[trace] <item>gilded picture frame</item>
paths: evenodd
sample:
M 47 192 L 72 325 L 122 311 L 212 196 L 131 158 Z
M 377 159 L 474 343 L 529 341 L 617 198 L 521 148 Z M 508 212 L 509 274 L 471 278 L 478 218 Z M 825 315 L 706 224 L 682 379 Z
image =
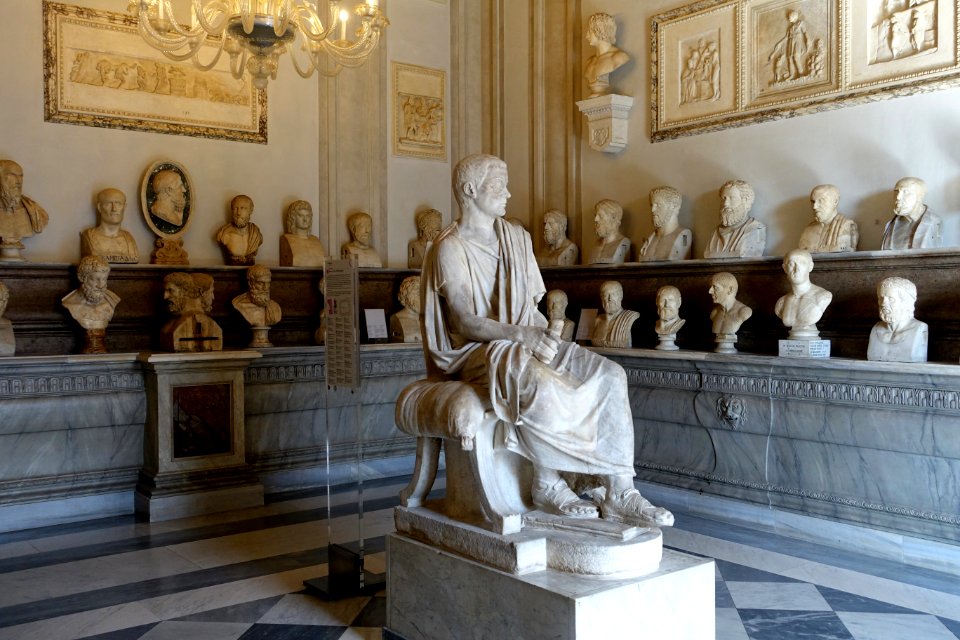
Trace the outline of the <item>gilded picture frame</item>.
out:
M 960 4 L 954 0 L 700 0 L 651 17 L 651 138 L 654 142 L 737 126 L 807 114 L 860 103 L 960 86 L 960 42 L 958 36 Z M 735 45 L 727 45 L 731 28 Z
M 131 15 L 69 5 L 45 0 L 43 4 L 44 30 L 44 120 L 51 122 L 267 144 L 267 92 L 254 89 L 248 75 L 237 81 L 229 71 L 229 59 L 225 54 L 212 70 L 202 71 L 191 64 L 172 61 L 146 43 L 138 33 L 136 18 Z M 211 60 L 213 46 L 204 60 Z
M 446 146 L 446 126 L 445 71 L 393 61 L 393 155 L 445 161 L 447 157 Z

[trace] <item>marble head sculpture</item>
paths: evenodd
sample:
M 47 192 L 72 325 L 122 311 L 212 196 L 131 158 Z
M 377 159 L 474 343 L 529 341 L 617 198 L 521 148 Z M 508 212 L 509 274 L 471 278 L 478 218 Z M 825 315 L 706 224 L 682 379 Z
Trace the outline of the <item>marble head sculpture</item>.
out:
M 180 173 L 171 169 L 164 169 L 154 174 L 151 180 L 151 186 L 156 196 L 150 208 L 150 214 L 155 217 L 179 228 L 185 224 L 184 215 L 187 203 L 187 190 Z
M 408 243 L 408 268 L 421 268 L 428 244 L 434 240 L 442 228 L 442 213 L 436 209 L 430 208 L 419 211 L 415 214 L 415 224 L 417 231 L 417 237 Z
M 80 234 L 81 256 L 96 255 L 104 258 L 111 263 L 136 263 L 139 259 L 138 247 L 131 233 L 121 228 L 126 206 L 126 197 L 122 191 L 114 188 L 108 188 L 99 192 L 96 205 L 97 215 L 97 226 L 83 230 Z
M 100 256 L 91 255 L 82 257 L 76 271 L 81 286 L 63 298 L 62 303 L 74 319 L 86 332 L 86 340 L 82 353 L 105 353 L 105 333 L 109 322 L 113 317 L 116 305 L 120 302 L 119 296 L 106 288 L 110 270 L 110 266 L 106 259 Z
M 268 339 L 269 328 L 281 320 L 282 314 L 280 305 L 270 297 L 272 275 L 270 269 L 266 265 L 256 264 L 247 269 L 247 275 L 248 291 L 235 297 L 232 301 L 232 305 L 243 317 L 250 326 L 253 332 L 253 337 L 251 342 L 248 346 L 252 348 L 263 348 L 273 346 Z
M 680 192 L 673 187 L 661 186 L 650 191 L 649 198 L 654 231 L 640 247 L 638 260 L 681 260 L 690 258 L 692 249 L 692 232 L 679 226 L 678 217 L 682 199 Z
M 575 323 L 566 316 L 566 311 L 568 304 L 568 297 L 566 293 L 558 288 L 550 291 L 546 294 L 546 302 L 547 316 L 550 326 L 554 326 L 559 327 L 559 331 L 560 339 L 564 341 L 572 341 L 574 337 Z
M 345 259 L 356 256 L 358 267 L 382 267 L 382 261 L 376 250 L 370 244 L 372 233 L 372 219 L 367 212 L 355 212 L 348 217 L 347 225 L 352 240 L 342 246 L 341 257 Z
M 422 342 L 422 336 L 420 326 L 420 313 L 421 307 L 420 300 L 421 278 L 417 276 L 410 276 L 402 280 L 397 299 L 404 308 L 390 317 L 390 339 L 395 342 Z
M 798 248 L 813 253 L 840 252 L 856 251 L 859 238 L 859 231 L 856 223 L 838 212 L 838 206 L 840 195 L 838 187 L 831 184 L 821 184 L 812 189 L 810 199 L 815 218 L 804 230 L 801 235 Z
M 714 303 L 710 316 L 717 346 L 715 350 L 721 353 L 736 353 L 735 345 L 737 338 L 736 334 L 743 322 L 752 317 L 752 309 L 735 298 L 738 292 L 738 283 L 734 275 L 728 272 L 719 272 L 712 277 L 709 292 Z
M 263 239 L 261 231 L 251 220 L 254 209 L 254 204 L 251 198 L 245 195 L 237 195 L 230 201 L 231 221 L 221 226 L 215 238 L 223 250 L 227 265 L 251 265 L 255 263 L 255 258 Z
M 222 351 L 222 331 L 218 324 L 207 315 L 209 309 L 212 309 L 213 279 L 206 274 L 191 274 L 183 272 L 173 272 L 164 277 L 163 299 L 167 302 L 169 310 L 174 317 L 162 327 L 160 340 L 162 347 L 169 351 L 181 352 Z
M 25 248 L 21 240 L 42 232 L 48 223 L 49 217 L 46 211 L 37 203 L 22 193 L 23 171 L 19 164 L 11 160 L 0 160 L 0 262 L 11 262 L 22 261 L 21 251 Z
M 579 254 L 578 246 L 567 238 L 568 219 L 564 213 L 554 208 L 545 212 L 543 230 L 544 245 L 542 249 L 537 255 L 538 266 L 568 266 L 576 264 Z
M 599 12 L 588 17 L 586 39 L 589 45 L 595 48 L 595 53 L 587 59 L 584 71 L 584 77 L 590 91 L 589 97 L 596 97 L 610 93 L 609 74 L 629 61 L 629 55 L 619 49 L 615 46 L 616 38 L 616 23 L 613 17 L 607 13 Z
M 572 342 L 562 342 L 547 330 L 548 322 L 536 307 L 546 290 L 535 261 L 529 232 L 503 220 L 509 195 L 507 166 L 499 157 L 472 154 L 459 162 L 453 173 L 453 186 L 461 217 L 441 232 L 428 252 L 423 269 L 424 343 L 428 372 L 433 379 L 452 379 L 472 386 L 504 425 L 504 445 L 533 464 L 532 501 L 542 511 L 577 518 L 594 518 L 598 516 L 615 521 L 667 525 L 673 522 L 672 514 L 647 502 L 633 486 L 634 433 L 623 368 L 611 361 Z M 603 489 L 595 494 L 599 504 L 579 498 L 559 472 L 601 479 Z M 553 400 L 563 396 L 563 407 Z
M 880 320 L 871 330 L 868 346 L 867 359 L 873 361 L 906 362 L 923 362 L 927 361 L 928 337 L 928 325 L 914 318 L 914 313 L 917 296 L 916 286 L 910 280 L 900 277 L 887 277 L 878 284 L 877 292 Z
M 682 300 L 680 290 L 673 286 L 667 285 L 658 289 L 656 296 L 656 304 L 659 318 L 655 324 L 655 331 L 659 336 L 674 335 L 685 325 L 685 320 L 679 317 L 679 311 Z
M 312 207 L 308 201 L 302 200 L 296 200 L 289 205 L 283 214 L 284 229 L 285 233 L 280 237 L 280 257 L 279 262 L 281 266 L 316 267 L 322 267 L 325 256 L 325 250 L 319 238 L 311 233 L 313 217 Z
M 8 319 L 4 317 L 10 298 L 10 290 L 4 283 L 0 282 L 0 356 L 10 356 L 15 354 L 15 337 L 12 322 Z
M 639 317 L 639 312 L 622 309 L 623 291 L 622 285 L 616 281 L 605 281 L 601 286 L 601 300 L 604 312 L 597 317 L 591 333 L 591 343 L 597 347 L 620 348 L 632 348 L 632 326 Z
M 620 264 L 624 262 L 628 256 L 631 243 L 620 231 L 623 213 L 622 207 L 618 202 L 608 199 L 603 199 L 596 204 L 594 210 L 594 219 L 597 241 L 591 252 L 589 259 L 589 264 L 607 263 Z
M 737 258 L 762 256 L 765 250 L 766 238 L 766 226 L 748 215 L 754 203 L 755 195 L 753 188 L 743 180 L 731 180 L 722 186 L 719 193 L 722 203 L 720 214 L 720 224 L 714 232 L 704 253 L 704 258 Z
M 783 269 L 791 286 L 791 292 L 779 298 L 775 306 L 775 313 L 789 330 L 789 340 L 812 340 L 819 336 L 816 324 L 820 319 L 832 299 L 832 293 L 812 283 L 809 276 L 814 266 L 813 259 L 808 251 L 797 249 L 790 251 L 783 259 Z
M 886 225 L 882 239 L 881 250 L 939 248 L 942 243 L 942 220 L 925 205 L 924 201 L 927 191 L 926 183 L 921 179 L 913 177 L 904 177 L 895 184 L 896 203 L 894 209 L 894 216 Z

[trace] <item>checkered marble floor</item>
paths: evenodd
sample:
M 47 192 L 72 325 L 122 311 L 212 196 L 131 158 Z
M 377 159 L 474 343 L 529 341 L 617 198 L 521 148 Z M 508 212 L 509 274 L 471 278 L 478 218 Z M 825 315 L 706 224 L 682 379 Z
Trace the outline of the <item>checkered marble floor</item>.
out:
M 331 498 L 332 517 L 328 521 L 325 492 L 283 496 L 260 508 L 148 525 L 123 517 L 0 535 L 0 640 L 72 640 L 80 638 L 103 640 L 221 640 L 380 639 L 386 608 L 384 593 L 327 603 L 303 591 L 303 580 L 326 574 L 327 541 L 344 542 L 356 538 L 357 520 L 353 494 L 336 492 Z M 717 639 L 725 640 L 853 639 L 858 640 L 958 640 L 960 634 L 960 579 L 701 518 L 677 511 L 677 526 L 664 532 L 667 547 L 716 559 Z M 367 483 L 364 491 L 367 568 L 375 572 L 384 570 L 384 536 L 392 530 L 392 511 L 403 477 Z M 624 628 L 624 638 L 643 637 L 641 630 Z

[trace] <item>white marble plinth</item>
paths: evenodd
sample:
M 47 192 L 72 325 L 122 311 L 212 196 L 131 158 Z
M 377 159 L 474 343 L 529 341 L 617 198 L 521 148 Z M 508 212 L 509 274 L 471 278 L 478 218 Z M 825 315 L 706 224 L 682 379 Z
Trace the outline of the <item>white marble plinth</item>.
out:
M 830 348 L 831 344 L 829 340 L 822 340 L 818 339 L 806 340 L 786 339 L 788 340 L 779 340 L 779 351 L 778 353 L 780 357 L 825 358 L 830 358 Z
M 152 522 L 169 520 L 260 506 L 264 505 L 264 488 L 255 475 L 250 474 L 245 482 L 230 487 L 206 488 L 195 486 L 193 491 L 178 491 L 174 490 L 146 492 L 142 486 L 138 486 L 134 496 L 135 512 Z
M 616 579 L 581 576 L 550 570 L 518 576 L 485 566 L 398 534 L 390 534 L 387 541 L 387 630 L 408 640 L 463 638 L 488 638 L 580 640 L 619 638 L 630 628 L 630 636 L 713 640 L 715 633 L 714 595 L 715 581 L 713 560 L 666 550 L 658 571 L 638 579 Z

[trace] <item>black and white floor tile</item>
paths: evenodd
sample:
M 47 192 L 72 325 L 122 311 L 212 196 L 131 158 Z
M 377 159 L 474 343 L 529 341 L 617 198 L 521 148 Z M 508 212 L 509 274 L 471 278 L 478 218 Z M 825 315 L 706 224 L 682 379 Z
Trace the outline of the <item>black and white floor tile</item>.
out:
M 302 580 L 326 575 L 327 541 L 346 542 L 359 537 L 354 494 L 333 493 L 328 520 L 326 492 L 282 496 L 261 508 L 147 525 L 126 517 L 0 534 L 0 640 L 194 640 L 371 640 L 380 638 L 386 610 L 384 594 L 327 602 L 305 592 Z M 957 640 L 960 636 L 960 581 L 956 578 L 677 512 L 677 527 L 665 530 L 665 546 L 716 559 L 716 638 L 723 640 L 853 639 L 858 640 Z M 375 572 L 384 570 L 384 536 L 392 530 L 392 509 L 405 479 L 397 478 L 366 483 L 364 493 L 367 568 Z

